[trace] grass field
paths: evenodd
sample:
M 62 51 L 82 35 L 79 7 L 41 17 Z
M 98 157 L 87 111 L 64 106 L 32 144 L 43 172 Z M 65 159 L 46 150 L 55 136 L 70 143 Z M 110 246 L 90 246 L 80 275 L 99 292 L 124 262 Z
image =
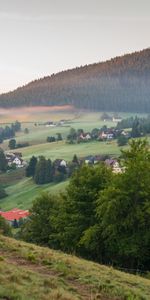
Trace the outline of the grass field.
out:
M 0 207 L 4 210 L 8 210 L 17 207 L 23 209 L 27 209 L 31 207 L 32 203 L 36 196 L 43 191 L 58 192 L 62 190 L 67 186 L 67 181 L 59 184 L 50 184 L 38 186 L 39 185 L 34 184 L 32 179 L 25 178 L 25 173 L 23 169 L 19 170 L 19 169 L 11 173 L 0 175 L 0 180 L 3 185 L 6 189 L 8 196 L 0 201 Z M 71 161 L 75 153 L 79 157 L 83 157 L 90 154 L 110 154 L 115 157 L 120 154 L 120 149 L 115 142 L 108 144 L 105 142 L 94 142 L 86 143 L 71 145 L 64 142 L 59 142 L 57 143 L 49 143 L 36 145 L 29 147 L 21 149 L 24 159 L 28 160 L 33 154 L 36 156 L 44 155 L 45 156 L 53 161 L 57 158 L 66 159 L 67 161 Z
M 64 110 L 53 109 L 45 107 L 27 108 L 13 110 L 7 111 L 9 110 L 0 111 L 0 122 L 16 121 L 14 120 L 17 119 L 24 122 L 22 125 L 22 131 L 16 134 L 16 143 L 29 142 L 30 146 L 28 147 L 17 149 L 17 151 L 22 153 L 24 159 L 28 161 L 32 155 L 38 156 L 43 155 L 47 158 L 50 158 L 52 161 L 58 158 L 70 161 L 72 160 L 74 153 L 80 158 L 90 155 L 107 154 L 116 157 L 120 154 L 120 149 L 115 141 L 109 142 L 101 142 L 95 141 L 87 143 L 83 143 L 70 145 L 65 142 L 66 137 L 68 134 L 71 127 L 77 129 L 81 128 L 88 132 L 95 128 L 99 128 L 106 124 L 108 127 L 117 125 L 113 122 L 105 122 L 101 120 L 101 112 L 92 112 L 72 110 L 68 109 Z M 31 205 L 34 198 L 43 190 L 54 191 L 63 189 L 66 183 L 64 183 L 55 186 L 54 184 L 49 185 L 37 186 L 30 180 L 24 177 L 24 170 L 19 170 L 14 173 L 0 175 L 0 182 L 4 185 L 9 196 L 0 202 L 1 207 L 6 210 L 16 206 L 20 208 L 29 208 Z M 53 127 L 53 128 L 42 125 L 38 126 L 33 125 L 35 122 L 42 123 L 48 121 L 58 121 L 62 119 L 70 120 L 65 126 Z M 47 136 L 55 136 L 58 132 L 62 134 L 64 140 L 59 142 L 51 143 L 46 143 Z M 1 146 L 4 150 L 8 150 L 8 141 L 5 141 Z M 119 116 L 126 118 L 134 114 L 127 114 L 123 113 Z M 24 134 L 24 128 L 29 128 L 29 134 Z
M 38 144 L 45 143 L 47 136 L 56 135 L 59 131 L 62 135 L 64 139 L 67 136 L 71 127 L 77 129 L 81 128 L 86 131 L 90 131 L 94 128 L 99 128 L 106 124 L 108 127 L 115 126 L 117 124 L 111 121 L 105 122 L 101 120 L 102 113 L 98 112 L 93 112 L 91 113 L 87 112 L 73 111 L 75 112 L 70 111 L 66 111 L 62 112 L 45 110 L 43 107 L 44 110 L 39 111 L 39 108 L 35 109 L 35 113 L 32 109 L 27 117 L 28 122 L 24 122 L 24 116 L 23 118 L 24 112 L 21 112 L 20 119 L 22 115 L 22 131 L 16 134 L 16 139 L 17 143 L 28 142 L 32 145 L 36 145 Z M 69 123 L 64 126 L 60 126 L 52 128 L 48 128 L 44 125 L 40 126 L 36 126 L 33 124 L 37 122 L 42 123 L 48 121 L 57 121 L 62 119 L 69 120 Z M 0 146 L 7 150 L 8 148 L 8 141 L 6 141 Z M 129 114 L 122 113 L 121 116 L 125 118 L 134 114 Z M 5 115 L 3 115 L 3 119 L 0 118 L 0 122 L 7 121 L 7 114 L 5 120 Z M 24 134 L 24 128 L 29 128 L 29 134 Z M 15 114 L 15 120 L 18 116 L 18 114 Z
M 59 192 L 64 190 L 68 183 L 68 181 L 62 182 L 57 184 L 51 183 L 53 184 L 47 184 L 39 186 L 34 183 L 32 179 L 28 178 L 22 178 L 24 179 L 18 181 L 17 183 L 9 185 L 10 186 L 6 187 L 6 191 L 8 195 L 6 198 L 0 200 L 0 208 L 6 211 L 16 207 L 22 209 L 29 209 L 32 205 L 33 200 L 43 192 L 50 192 L 53 194 L 59 193 Z
M 40 156 L 38 155 L 43 155 L 53 160 L 57 158 L 63 158 L 68 160 L 72 159 L 73 154 L 77 154 L 79 157 L 83 157 L 87 155 L 93 154 L 107 154 L 118 155 L 120 151 L 115 142 L 110 144 L 94 142 L 86 144 L 81 144 L 69 145 L 65 143 L 65 141 L 57 143 L 46 143 L 47 136 L 55 136 L 59 131 L 65 140 L 68 134 L 71 127 L 77 129 L 81 128 L 86 131 L 90 131 L 94 128 L 101 128 L 104 124 L 108 126 L 114 126 L 114 122 L 108 122 L 106 123 L 100 120 L 100 113 L 90 113 L 84 114 L 84 113 L 77 116 L 69 122 L 67 126 L 56 127 L 52 128 L 43 126 L 33 126 L 35 125 L 30 123 L 29 134 L 25 134 L 24 131 L 17 133 L 16 138 L 17 143 L 29 142 L 30 146 L 25 148 L 18 149 L 18 151 L 22 152 L 24 159 L 29 159 L 33 155 Z M 8 141 L 6 141 L 2 144 L 3 150 L 8 150 Z M 67 118 L 71 117 L 69 114 Z
M 20 241 L 14 240 L 0 235 L 0 299 L 23 300 L 78 300 L 149 300 L 150 292 L 150 281 L 141 277 L 125 273 L 118 271 L 111 267 L 108 267 L 84 260 L 71 255 L 64 254 L 62 252 L 36 246 L 36 245 L 24 243 Z
M 120 149 L 115 141 L 109 142 L 111 143 L 94 141 L 93 142 L 76 144 L 67 144 L 66 142 L 62 141 L 63 142 L 58 142 L 41 144 L 35 145 L 28 147 L 20 149 L 23 155 L 24 159 L 29 160 L 29 158 L 33 155 L 37 156 L 44 155 L 44 156 L 53 160 L 57 158 L 65 159 L 68 161 L 72 160 L 74 154 L 75 154 L 79 157 L 84 157 L 88 155 L 104 154 L 108 154 L 112 155 L 117 156 L 120 154 Z
M 71 127 L 75 128 L 76 129 L 82 128 L 86 131 L 90 131 L 94 128 L 99 128 L 103 126 L 104 124 L 110 126 L 114 126 L 114 122 L 108 122 L 106 123 L 100 120 L 100 113 L 89 113 L 85 114 L 83 113 L 77 114 L 73 114 L 75 115 L 68 113 L 70 114 L 64 115 L 65 114 L 57 115 L 57 119 L 61 120 L 62 119 L 70 120 L 69 123 L 68 123 L 63 126 L 51 127 L 47 127 L 43 125 L 41 125 L 35 126 L 34 123 L 22 123 L 22 131 L 16 134 L 16 139 L 17 143 L 27 142 L 31 145 L 35 145 L 43 143 L 47 142 L 46 141 L 47 136 L 55 136 L 58 132 L 62 134 L 63 138 L 65 139 L 68 134 Z M 2 145 L 3 149 L 7 150 L 8 148 L 8 141 L 5 141 Z M 54 119 L 51 115 L 49 118 L 45 118 L 44 121 L 55 121 L 56 116 L 56 114 Z M 24 132 L 24 128 L 28 128 L 29 130 L 29 134 L 25 134 Z M 43 122 L 43 118 L 41 118 L 41 122 Z

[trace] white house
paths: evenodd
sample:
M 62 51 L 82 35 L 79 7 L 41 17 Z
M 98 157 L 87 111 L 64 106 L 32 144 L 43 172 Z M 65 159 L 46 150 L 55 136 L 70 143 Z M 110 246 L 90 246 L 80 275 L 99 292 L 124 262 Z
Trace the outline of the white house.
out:
M 63 160 L 60 162 L 60 166 L 65 167 L 67 166 L 67 164 L 65 160 Z
M 6 153 L 6 159 L 9 167 L 10 166 L 11 167 L 14 163 L 18 169 L 19 168 L 26 166 L 27 163 L 21 158 L 22 154 L 18 154 L 18 155 L 14 153 L 13 153 L 9 152 L 11 153 Z
M 23 160 L 20 158 L 19 157 L 15 157 L 12 162 L 14 165 L 15 163 L 17 167 L 20 168 L 24 166 L 23 164 Z
M 119 118 L 115 117 L 117 118 L 113 117 L 112 121 L 117 123 L 122 121 L 122 118 L 121 118 L 117 117 Z

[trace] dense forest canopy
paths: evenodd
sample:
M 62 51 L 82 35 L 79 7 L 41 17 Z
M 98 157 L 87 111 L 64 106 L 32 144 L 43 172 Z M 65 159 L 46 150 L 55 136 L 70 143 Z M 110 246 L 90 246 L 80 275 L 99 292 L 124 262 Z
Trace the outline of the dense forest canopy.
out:
M 145 112 L 150 112 L 150 47 L 148 49 L 119 57 L 110 60 L 105 62 L 92 64 L 61 72 L 32 82 L 12 92 L 0 95 L 0 107 L 36 106 L 37 105 L 62 105 L 69 104 L 73 105 L 77 108 L 104 111 Z

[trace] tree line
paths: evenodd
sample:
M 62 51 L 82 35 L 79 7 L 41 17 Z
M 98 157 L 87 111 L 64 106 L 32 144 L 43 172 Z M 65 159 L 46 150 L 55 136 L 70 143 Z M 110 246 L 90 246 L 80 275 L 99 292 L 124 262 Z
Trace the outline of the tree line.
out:
M 129 112 L 150 112 L 150 48 L 142 51 L 109 60 L 107 62 L 88 65 L 74 69 L 61 72 L 32 82 L 27 85 L 7 94 L 2 94 L 0 97 L 0 107 L 36 106 L 37 105 L 72 105 L 78 108 L 92 110 L 118 112 L 118 111 Z
M 132 117 L 124 119 L 117 124 L 116 128 L 120 130 L 123 129 L 127 128 L 131 128 L 131 137 L 135 138 L 136 137 L 140 137 L 150 133 L 150 116 L 149 114 L 146 118 L 142 118 L 135 116 L 137 117 Z
M 21 130 L 21 123 L 17 121 L 15 123 L 11 124 L 11 126 L 0 127 L 0 143 L 3 143 L 4 140 L 7 139 L 13 138 L 15 135 L 15 133 Z
M 137 138 L 142 137 L 148 134 L 150 134 L 150 116 L 149 114 L 146 118 L 142 118 L 137 116 L 133 117 L 133 116 L 122 120 L 117 123 L 116 127 L 111 127 L 109 128 L 105 125 L 100 128 L 95 128 L 90 131 L 92 132 L 88 132 L 90 135 L 90 140 L 96 140 L 102 141 L 106 139 L 100 137 L 101 132 L 107 133 L 111 133 L 113 134 L 113 138 L 118 140 L 117 141 L 119 146 L 122 146 L 127 144 L 129 139 L 132 138 Z M 89 140 L 85 140 L 81 138 L 82 134 L 84 137 L 85 133 L 83 129 L 79 129 L 77 130 L 73 128 L 70 128 L 69 134 L 67 136 L 67 142 L 71 144 L 74 143 L 88 142 Z M 126 135 L 122 134 L 122 133 L 124 129 L 131 129 L 127 131 L 126 130 Z
M 65 161 L 58 159 L 52 162 L 50 159 L 46 159 L 44 156 L 40 156 L 39 158 L 32 156 L 26 169 L 26 176 L 28 177 L 32 177 L 35 183 L 38 184 L 44 184 L 54 182 L 60 182 L 65 180 L 69 177 L 71 176 L 75 169 L 79 168 L 79 161 L 76 155 L 75 154 L 72 160 L 72 161 L 67 164 L 66 163 Z
M 55 138 L 55 136 L 48 136 L 46 140 L 46 141 L 50 143 L 58 141 L 62 141 L 63 139 L 62 135 L 60 134 L 62 133 L 57 133 Z
M 53 195 L 45 193 L 38 197 L 34 202 L 29 219 L 23 226 L 21 230 L 20 237 L 26 241 L 48 246 L 55 249 L 60 249 L 68 253 L 72 253 L 105 264 L 132 269 L 150 270 L 150 230 L 150 179 L 149 175 L 150 171 L 150 154 L 148 144 L 146 140 L 131 140 L 129 149 L 122 152 L 122 163 L 126 171 L 121 174 L 114 174 L 111 169 L 107 167 L 102 163 L 95 166 L 84 165 L 75 172 L 71 178 L 68 187 L 64 193 L 59 195 Z

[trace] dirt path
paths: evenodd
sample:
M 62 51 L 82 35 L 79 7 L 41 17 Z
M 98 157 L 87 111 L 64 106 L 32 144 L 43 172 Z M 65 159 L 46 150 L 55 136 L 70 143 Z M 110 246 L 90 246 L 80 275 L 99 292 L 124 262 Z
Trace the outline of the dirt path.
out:
M 56 277 L 60 277 L 62 274 L 59 272 L 51 269 L 37 262 L 36 263 L 32 262 L 29 261 L 23 258 L 19 257 L 14 253 L 10 255 L 10 253 L 9 252 L 0 250 L 0 256 L 2 256 L 7 263 L 14 265 L 20 268 L 27 268 L 27 270 L 38 273 L 41 275 L 43 275 L 45 277 L 51 277 L 49 276 Z M 74 289 L 81 298 L 83 300 L 93 300 L 100 299 L 105 300 L 109 300 L 111 299 L 101 298 L 97 298 L 96 296 L 92 295 L 90 286 L 81 284 L 77 280 L 72 278 L 73 279 L 64 278 L 64 281 L 65 279 L 67 285 Z

